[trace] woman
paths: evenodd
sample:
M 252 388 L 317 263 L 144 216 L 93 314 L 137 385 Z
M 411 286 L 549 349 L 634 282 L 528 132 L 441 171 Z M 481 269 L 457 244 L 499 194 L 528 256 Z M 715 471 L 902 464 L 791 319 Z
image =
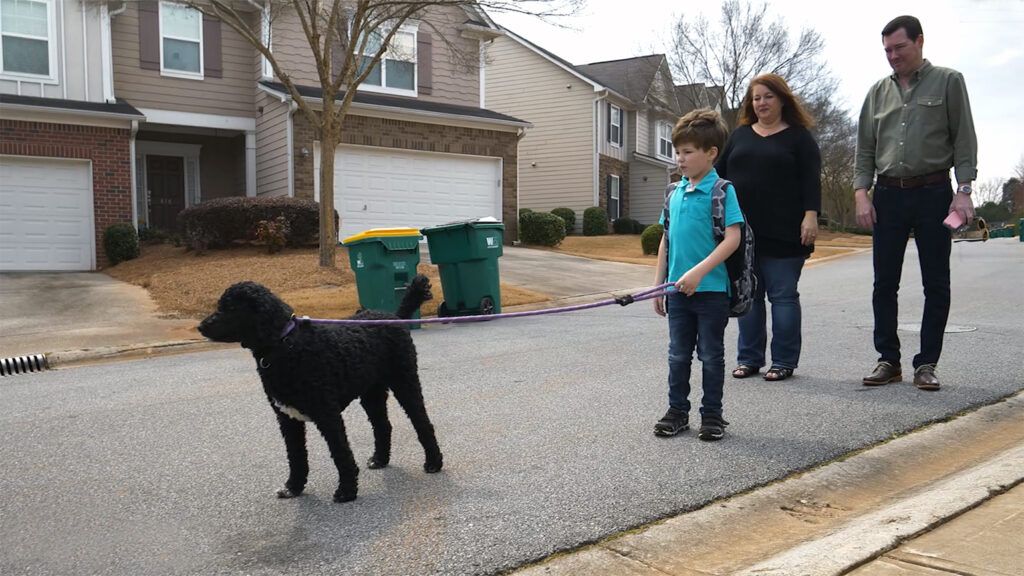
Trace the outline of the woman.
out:
M 820 181 L 821 160 L 818 145 L 809 131 L 813 120 L 783 79 L 775 74 L 762 74 L 752 80 L 739 111 L 738 126 L 732 134 L 716 166 L 719 175 L 732 181 L 736 188 L 740 205 L 755 236 L 755 269 L 758 285 L 752 309 L 739 319 L 738 365 L 732 372 L 733 378 L 744 378 L 757 374 L 764 365 L 767 340 L 765 294 L 771 304 L 772 328 L 771 363 L 763 378 L 770 381 L 781 381 L 790 377 L 798 366 L 801 348 L 801 310 L 797 286 L 804 262 L 814 249 L 821 200 Z

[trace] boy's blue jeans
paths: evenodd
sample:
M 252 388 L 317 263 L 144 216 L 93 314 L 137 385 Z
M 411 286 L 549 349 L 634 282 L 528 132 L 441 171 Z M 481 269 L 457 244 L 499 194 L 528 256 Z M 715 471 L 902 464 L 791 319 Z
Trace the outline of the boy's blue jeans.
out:
M 738 319 L 739 334 L 737 364 L 760 368 L 766 365 L 765 358 L 767 338 L 765 295 L 771 304 L 772 332 L 771 349 L 772 367 L 796 369 L 799 363 L 802 343 L 801 330 L 801 307 L 799 298 L 798 285 L 805 259 L 801 256 L 789 258 L 758 257 L 755 261 L 755 273 L 758 279 L 758 284 L 751 310 Z
M 724 379 L 724 333 L 729 317 L 729 296 L 723 292 L 697 292 L 690 298 L 678 292 L 671 292 L 665 297 L 669 324 L 669 406 L 688 413 L 691 406 L 689 402 L 691 367 L 695 347 L 699 359 L 702 363 L 702 376 L 703 394 L 700 411 L 702 415 L 716 414 L 721 416 Z

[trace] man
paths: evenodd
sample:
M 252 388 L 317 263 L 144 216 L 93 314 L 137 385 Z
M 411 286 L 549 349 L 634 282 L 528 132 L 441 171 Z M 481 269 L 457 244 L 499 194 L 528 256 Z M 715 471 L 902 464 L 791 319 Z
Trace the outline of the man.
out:
M 898 16 L 882 29 L 882 43 L 893 74 L 874 84 L 864 102 L 859 121 L 854 183 L 857 221 L 864 228 L 873 229 L 874 287 L 873 291 L 874 345 L 880 356 L 875 370 L 862 381 L 867 387 L 902 381 L 900 346 L 898 335 L 898 292 L 906 245 L 912 231 L 917 245 L 925 297 L 919 353 L 913 358 L 914 384 L 921 390 L 939 390 L 940 382 L 935 372 L 941 351 L 950 304 L 950 273 L 951 233 L 942 222 L 951 212 L 958 211 L 968 225 L 974 217 L 971 182 L 976 179 L 977 142 L 963 75 L 954 70 L 934 66 L 922 56 L 924 40 L 920 21 L 912 16 Z M 957 184 L 955 195 L 948 176 L 952 166 Z M 874 180 L 873 195 L 867 194 Z

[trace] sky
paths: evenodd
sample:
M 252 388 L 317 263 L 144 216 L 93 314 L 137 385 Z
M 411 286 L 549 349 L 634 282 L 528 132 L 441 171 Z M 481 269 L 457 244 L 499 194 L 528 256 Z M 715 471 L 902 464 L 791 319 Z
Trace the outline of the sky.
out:
M 892 73 L 881 46 L 881 28 L 896 15 L 909 14 L 921 19 L 925 40 L 923 54 L 932 64 L 956 69 L 965 75 L 979 144 L 978 183 L 1009 178 L 1024 154 L 1024 0 L 855 0 L 851 2 L 834 2 L 827 0 L 773 0 L 768 3 L 768 16 L 789 26 L 793 42 L 803 27 L 816 29 L 825 40 L 823 59 L 840 82 L 838 97 L 855 119 L 869 87 L 877 80 Z M 576 16 L 556 20 L 562 27 L 552 25 L 532 17 L 498 13 L 490 14 L 498 23 L 575 65 L 669 51 L 672 25 L 681 14 L 689 17 L 701 12 L 710 23 L 718 22 L 721 0 L 587 0 Z

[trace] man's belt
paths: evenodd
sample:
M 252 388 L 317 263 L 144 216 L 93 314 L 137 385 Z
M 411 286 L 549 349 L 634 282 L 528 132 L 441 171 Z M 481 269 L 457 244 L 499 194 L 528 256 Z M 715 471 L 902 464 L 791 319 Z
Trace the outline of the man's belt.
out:
M 948 170 L 945 170 L 919 176 L 905 177 L 893 177 L 880 174 L 877 177 L 877 185 L 906 189 L 909 188 L 915 188 L 927 185 L 946 183 L 948 184 L 950 180 Z

